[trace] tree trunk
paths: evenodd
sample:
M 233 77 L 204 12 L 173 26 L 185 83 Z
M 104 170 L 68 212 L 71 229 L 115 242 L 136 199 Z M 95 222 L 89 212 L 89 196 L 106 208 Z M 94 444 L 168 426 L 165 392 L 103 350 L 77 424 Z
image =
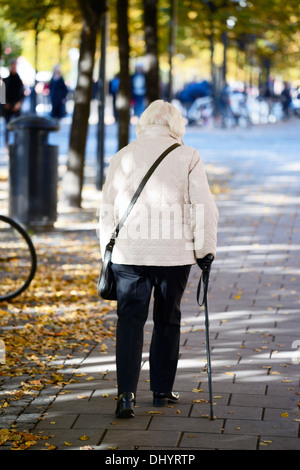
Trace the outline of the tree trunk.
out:
M 227 55 L 228 41 L 227 32 L 225 31 L 223 32 L 222 33 L 223 52 L 223 58 L 222 77 L 222 86 L 226 86 L 227 80 Z
M 158 51 L 157 26 L 157 0 L 144 0 L 144 12 L 145 34 L 146 49 L 145 66 L 148 104 L 160 98 L 159 74 Z
M 118 38 L 120 69 L 120 85 L 116 104 L 119 118 L 118 135 L 119 149 L 127 145 L 129 140 L 130 107 L 130 88 L 129 65 L 129 43 L 128 20 L 128 0 L 117 0 L 118 37 Z
M 94 58 L 96 38 L 96 32 L 88 28 L 84 28 L 82 32 L 79 63 L 78 70 L 78 82 L 76 87 L 74 105 L 74 110 L 70 136 L 70 142 L 68 156 L 67 172 L 65 180 L 65 189 L 64 194 L 70 206 L 81 207 L 81 195 L 83 183 L 85 150 L 88 127 L 88 122 L 90 111 L 90 103 L 92 91 L 92 78 L 94 63 Z
M 69 146 L 67 170 L 64 182 L 64 195 L 67 202 L 70 206 L 77 207 L 81 207 L 82 190 L 83 184 L 85 152 L 89 118 L 90 112 L 90 102 L 92 94 L 93 82 L 93 74 L 97 35 L 99 28 L 101 15 L 106 11 L 106 0 L 77 0 L 82 13 L 82 31 L 80 49 L 80 54 L 78 68 L 78 79 L 75 93 L 73 119 L 70 134 L 70 142 Z
M 169 102 L 171 102 L 173 98 L 173 59 L 175 54 L 176 48 L 176 14 L 177 16 L 176 9 L 176 2 L 175 0 L 171 0 L 170 7 L 170 15 L 169 30 L 170 28 L 169 35 L 169 77 L 168 98 Z

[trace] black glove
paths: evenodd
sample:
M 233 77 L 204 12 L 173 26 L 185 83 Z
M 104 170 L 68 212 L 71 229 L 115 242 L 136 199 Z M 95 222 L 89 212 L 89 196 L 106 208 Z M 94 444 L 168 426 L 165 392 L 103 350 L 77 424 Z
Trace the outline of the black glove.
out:
M 212 254 L 207 254 L 204 258 L 196 260 L 199 267 L 204 271 L 210 272 L 212 261 L 213 263 L 214 257 Z

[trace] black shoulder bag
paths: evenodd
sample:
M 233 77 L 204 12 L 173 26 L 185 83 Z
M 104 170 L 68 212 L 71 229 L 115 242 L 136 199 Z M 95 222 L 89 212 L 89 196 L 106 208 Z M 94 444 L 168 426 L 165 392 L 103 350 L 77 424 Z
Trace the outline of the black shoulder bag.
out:
M 109 300 L 117 300 L 116 291 L 116 286 L 113 272 L 111 266 L 112 253 L 115 242 L 120 230 L 132 209 L 143 189 L 146 183 L 157 167 L 166 156 L 173 150 L 181 144 L 175 143 L 161 154 L 159 158 L 154 163 L 150 168 L 142 180 L 139 186 L 134 194 L 128 207 L 113 233 L 109 242 L 106 246 L 97 287 L 98 294 L 102 299 Z

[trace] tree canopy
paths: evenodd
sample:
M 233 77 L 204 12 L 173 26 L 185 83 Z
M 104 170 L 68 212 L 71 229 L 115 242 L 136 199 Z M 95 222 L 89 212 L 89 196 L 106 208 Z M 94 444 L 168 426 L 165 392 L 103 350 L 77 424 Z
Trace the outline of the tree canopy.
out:
M 196 59 L 210 50 L 212 37 L 215 45 L 222 45 L 226 33 L 227 47 L 246 52 L 250 50 L 255 62 L 259 67 L 264 59 L 269 59 L 272 63 L 273 68 L 288 75 L 300 58 L 299 40 L 300 36 L 300 5 L 298 0 L 262 0 L 258 1 L 238 0 L 185 0 L 174 2 L 176 6 L 176 52 L 181 58 Z M 78 44 L 80 40 L 78 32 L 81 20 L 79 3 L 75 0 L 34 0 L 30 2 L 23 0 L 0 0 L 4 17 L 20 31 L 31 30 L 41 34 L 45 29 L 59 36 L 59 43 L 62 43 L 66 35 L 74 37 Z M 145 36 L 143 16 L 144 7 L 143 0 L 131 0 L 127 3 L 129 8 L 128 21 L 131 58 L 142 57 L 145 53 Z M 170 13 L 171 0 L 157 0 L 158 52 L 162 64 L 168 62 Z M 117 48 L 117 25 L 116 0 L 110 0 L 108 4 L 110 16 L 109 46 Z M 83 6 L 87 2 L 81 2 Z

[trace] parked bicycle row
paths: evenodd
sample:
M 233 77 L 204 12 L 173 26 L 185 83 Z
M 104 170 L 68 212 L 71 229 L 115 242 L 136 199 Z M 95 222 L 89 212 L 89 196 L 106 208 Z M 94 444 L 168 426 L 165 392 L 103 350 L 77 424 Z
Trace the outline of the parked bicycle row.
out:
M 225 87 L 214 99 L 206 89 L 201 89 L 199 93 L 183 94 L 183 92 L 177 94 L 174 103 L 186 118 L 189 125 L 205 126 L 211 124 L 215 126 L 227 128 L 238 126 L 243 127 L 247 127 L 251 125 L 273 123 L 295 116 L 300 117 L 300 89 L 294 89 L 292 93 L 287 84 L 280 94 L 270 93 L 265 92 L 254 95 Z

